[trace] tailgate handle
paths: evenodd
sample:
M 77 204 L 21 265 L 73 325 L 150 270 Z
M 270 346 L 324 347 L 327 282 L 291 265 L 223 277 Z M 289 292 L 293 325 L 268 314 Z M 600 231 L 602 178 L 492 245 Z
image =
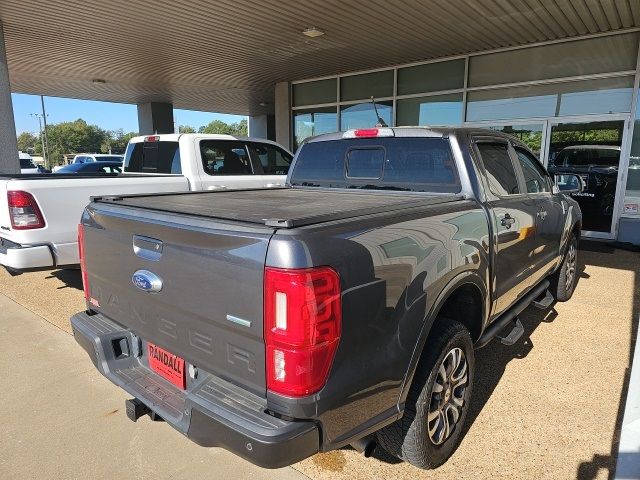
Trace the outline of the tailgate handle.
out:
M 155 261 L 159 261 L 162 255 L 163 247 L 163 242 L 159 240 L 144 236 L 138 235 L 133 235 L 133 250 L 135 255 L 146 260 Z

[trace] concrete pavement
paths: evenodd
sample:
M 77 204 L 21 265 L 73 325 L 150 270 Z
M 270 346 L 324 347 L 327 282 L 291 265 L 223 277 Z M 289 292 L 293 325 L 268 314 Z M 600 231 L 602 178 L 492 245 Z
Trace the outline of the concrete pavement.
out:
M 77 347 L 72 336 L 60 330 L 6 297 L 0 293 L 0 476 L 1 480 L 50 479 L 203 479 L 269 479 L 298 480 L 308 478 L 292 468 L 270 471 L 259 468 L 223 450 L 198 447 L 164 423 L 154 423 L 146 416 L 134 424 L 128 420 L 123 410 L 126 394 L 102 377 L 94 368 L 84 351 Z

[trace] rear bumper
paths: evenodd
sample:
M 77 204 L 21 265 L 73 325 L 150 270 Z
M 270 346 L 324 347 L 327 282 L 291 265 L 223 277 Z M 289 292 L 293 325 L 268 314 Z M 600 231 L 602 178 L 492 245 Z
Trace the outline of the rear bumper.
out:
M 19 273 L 35 269 L 46 268 L 50 268 L 55 266 L 54 258 L 50 248 L 46 245 L 30 246 L 23 246 L 9 241 L 5 239 L 0 238 L 0 264 L 12 272 Z
M 182 391 L 160 377 L 147 367 L 139 340 L 132 332 L 121 327 L 100 314 L 90 315 L 82 311 L 70 318 L 75 339 L 89 355 L 96 368 L 107 378 L 138 399 L 172 426 L 198 444 L 207 447 L 221 447 L 234 453 L 257 465 L 267 468 L 278 468 L 292 464 L 318 452 L 320 435 L 316 424 L 308 421 L 286 421 L 266 414 L 266 400 L 220 378 L 206 374 Z M 120 355 L 123 338 L 127 343 L 128 356 Z

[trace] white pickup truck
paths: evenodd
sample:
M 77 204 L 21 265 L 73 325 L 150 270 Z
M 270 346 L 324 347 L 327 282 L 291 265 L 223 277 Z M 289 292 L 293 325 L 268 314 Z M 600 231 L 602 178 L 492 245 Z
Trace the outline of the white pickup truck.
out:
M 277 187 L 284 185 L 292 154 L 276 143 L 267 140 L 235 137 L 227 135 L 189 134 L 167 134 L 136 137 L 131 140 L 126 150 L 122 174 L 76 174 L 0 175 L 0 262 L 12 275 L 34 270 L 76 266 L 79 262 L 77 243 L 77 227 L 83 211 L 92 196 L 127 194 Z

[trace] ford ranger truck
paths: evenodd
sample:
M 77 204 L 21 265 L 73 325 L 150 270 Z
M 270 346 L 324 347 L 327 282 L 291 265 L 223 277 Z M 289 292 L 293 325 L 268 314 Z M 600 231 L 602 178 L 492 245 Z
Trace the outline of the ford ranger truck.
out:
M 199 445 L 225 448 L 260 466 L 272 468 L 290 465 L 314 454 L 351 445 L 369 455 L 376 445 L 420 468 L 434 468 L 446 461 L 461 441 L 476 373 L 474 350 L 496 338 L 513 345 L 524 332 L 517 315 L 531 303 L 542 309 L 571 297 L 577 281 L 576 262 L 581 223 L 580 208 L 561 187 L 582 183 L 566 176 L 554 182 L 530 150 L 517 140 L 497 132 L 479 129 L 406 127 L 362 129 L 319 136 L 305 141 L 295 157 L 284 188 L 95 198 L 85 211 L 79 229 L 86 310 L 71 317 L 75 337 L 101 373 L 132 396 L 126 412 L 133 421 L 145 414 L 160 418 Z
M 284 185 L 292 155 L 276 143 L 266 140 L 220 135 L 198 134 L 168 134 L 134 137 L 128 144 L 124 158 L 123 173 L 0 175 L 0 263 L 13 275 L 28 271 L 78 267 L 77 226 L 85 206 L 89 203 L 90 197 L 111 194 L 157 193 L 228 189 L 265 188 Z

